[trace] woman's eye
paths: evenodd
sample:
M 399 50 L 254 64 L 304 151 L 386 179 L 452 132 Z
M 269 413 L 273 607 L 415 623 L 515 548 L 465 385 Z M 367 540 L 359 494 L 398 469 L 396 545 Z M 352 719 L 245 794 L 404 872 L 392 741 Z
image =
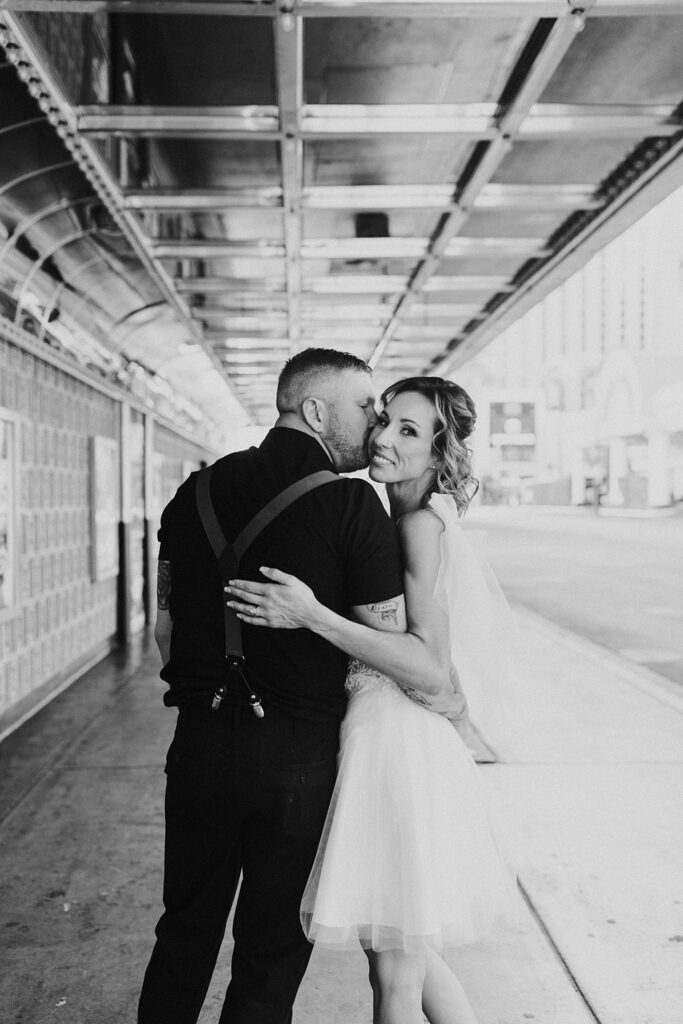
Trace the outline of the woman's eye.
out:
M 407 436 L 416 436 L 416 435 L 415 431 L 411 428 L 407 427 L 403 427 L 405 428 L 402 428 L 402 433 L 403 433 Z

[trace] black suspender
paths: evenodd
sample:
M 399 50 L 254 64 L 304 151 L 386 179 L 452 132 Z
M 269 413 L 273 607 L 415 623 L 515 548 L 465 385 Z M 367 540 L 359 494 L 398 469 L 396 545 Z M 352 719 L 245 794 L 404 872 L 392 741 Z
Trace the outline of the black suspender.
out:
M 340 480 L 336 474 L 328 470 L 323 470 L 298 480 L 272 499 L 268 504 L 257 513 L 231 544 L 227 541 L 220 526 L 210 497 L 211 465 L 198 472 L 196 484 L 196 501 L 200 519 L 219 565 L 223 588 L 238 575 L 239 563 L 245 552 L 261 531 L 286 508 L 300 497 L 323 484 Z M 237 672 L 249 690 L 249 701 L 258 718 L 265 716 L 260 698 L 252 690 L 244 673 L 244 657 L 242 643 L 241 624 L 234 611 L 228 606 L 224 588 L 223 601 L 225 644 L 225 654 L 229 669 Z M 218 710 L 227 688 L 222 685 L 215 691 L 212 707 Z

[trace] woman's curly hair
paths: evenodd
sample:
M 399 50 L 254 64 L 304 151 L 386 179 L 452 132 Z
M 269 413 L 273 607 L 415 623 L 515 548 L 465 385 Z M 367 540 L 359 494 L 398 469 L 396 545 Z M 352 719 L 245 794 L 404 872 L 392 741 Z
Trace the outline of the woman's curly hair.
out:
M 435 431 L 432 444 L 436 467 L 436 475 L 433 486 L 426 492 L 422 505 L 426 505 L 432 493 L 436 492 L 454 496 L 459 515 L 464 514 L 479 485 L 472 473 L 471 449 L 466 446 L 465 441 L 473 431 L 476 420 L 476 411 L 473 401 L 464 389 L 455 383 L 438 377 L 420 376 L 399 380 L 384 391 L 381 397 L 384 406 L 401 392 L 416 392 L 422 394 L 431 402 L 435 411 Z

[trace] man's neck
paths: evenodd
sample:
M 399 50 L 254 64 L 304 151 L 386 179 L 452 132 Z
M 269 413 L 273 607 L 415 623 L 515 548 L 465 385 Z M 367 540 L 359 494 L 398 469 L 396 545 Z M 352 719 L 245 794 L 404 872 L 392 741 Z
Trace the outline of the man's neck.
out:
M 308 435 L 317 441 L 325 452 L 329 459 L 334 463 L 332 456 L 321 437 L 314 431 L 301 419 L 295 413 L 284 413 L 279 415 L 273 426 L 276 427 L 282 427 L 297 430 Z

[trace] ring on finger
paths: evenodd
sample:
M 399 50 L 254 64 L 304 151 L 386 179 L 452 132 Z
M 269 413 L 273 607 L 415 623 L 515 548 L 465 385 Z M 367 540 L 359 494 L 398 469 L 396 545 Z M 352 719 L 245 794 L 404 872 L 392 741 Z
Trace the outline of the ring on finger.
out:
M 258 610 L 256 605 L 252 604 L 249 609 L 249 612 L 248 612 L 250 616 L 254 616 L 257 614 L 257 610 Z

